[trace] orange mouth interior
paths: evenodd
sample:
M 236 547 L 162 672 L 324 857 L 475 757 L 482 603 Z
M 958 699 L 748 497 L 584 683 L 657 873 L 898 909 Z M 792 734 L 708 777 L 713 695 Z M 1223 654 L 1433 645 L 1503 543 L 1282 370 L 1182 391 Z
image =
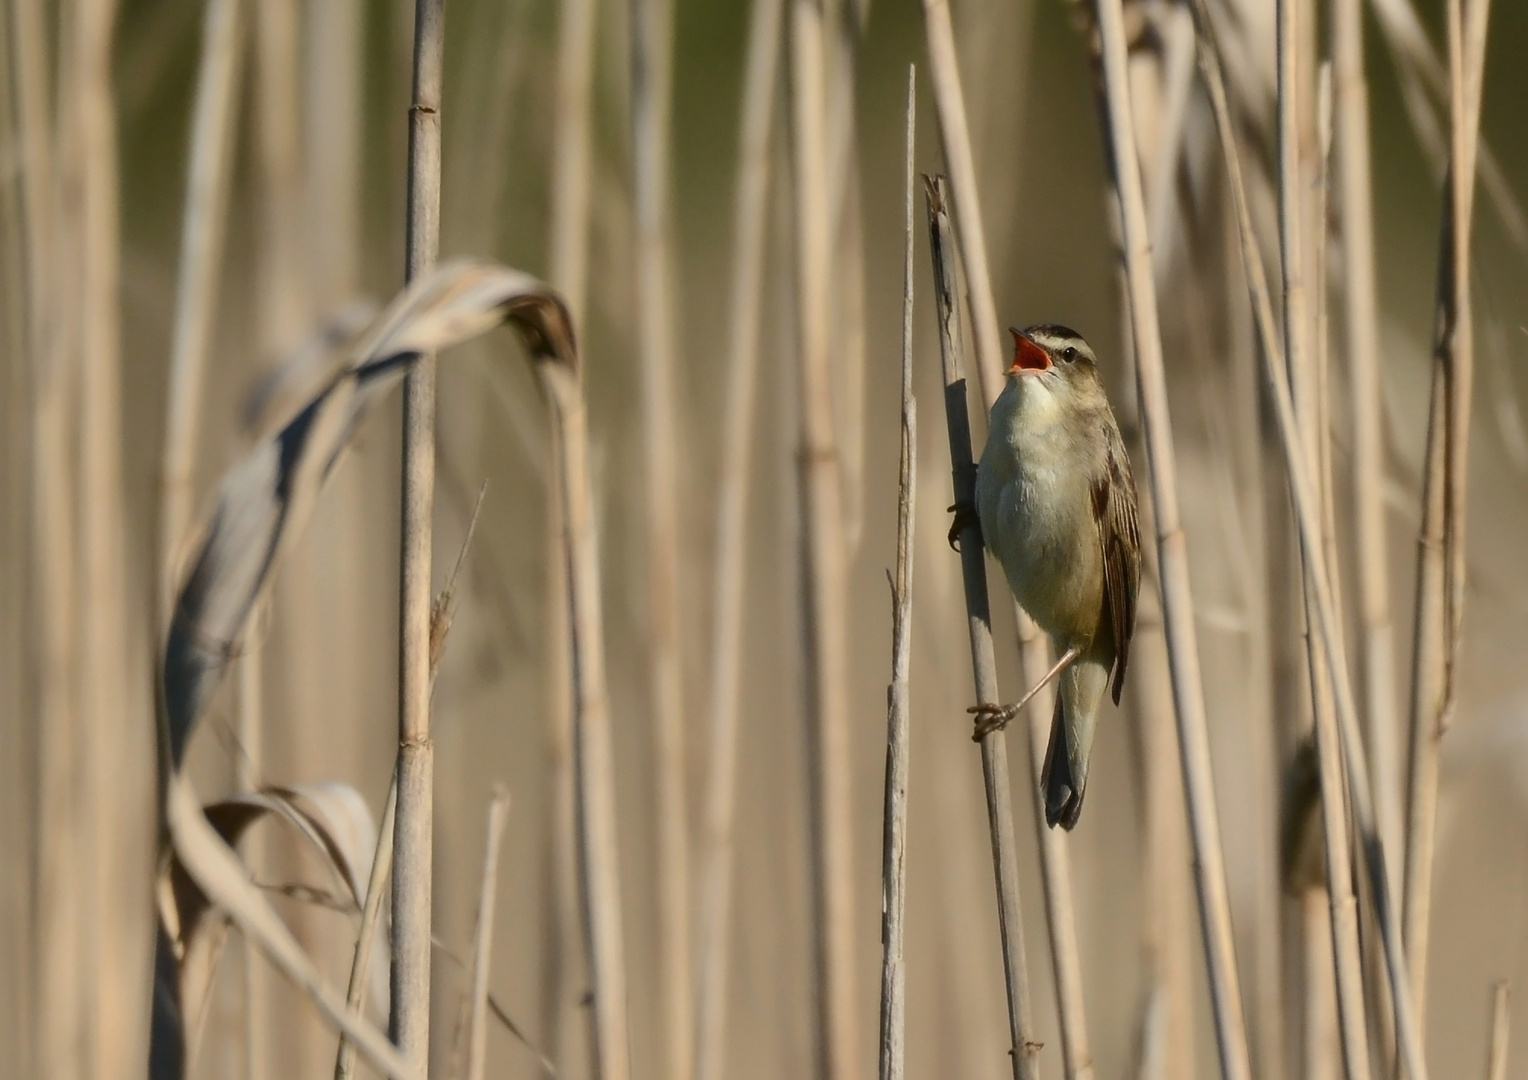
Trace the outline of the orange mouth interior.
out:
M 1052 368 L 1052 362 L 1048 352 L 1017 331 L 1012 331 L 1015 341 L 1016 348 L 1013 370 L 1044 371 Z

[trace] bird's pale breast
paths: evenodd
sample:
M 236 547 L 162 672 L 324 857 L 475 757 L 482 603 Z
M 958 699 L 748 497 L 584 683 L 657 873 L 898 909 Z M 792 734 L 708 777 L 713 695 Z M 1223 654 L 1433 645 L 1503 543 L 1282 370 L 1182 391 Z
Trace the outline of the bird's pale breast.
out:
M 1093 513 L 1088 478 L 1092 470 L 1078 467 L 1080 457 L 1094 450 L 1057 417 L 1053 424 L 1046 414 L 1049 394 L 1031 392 L 1031 401 L 1024 403 L 1024 424 L 1016 423 L 1022 391 L 1017 382 L 1007 388 L 992 410 L 992 430 L 977 473 L 977 507 L 985 544 L 999 562 L 1018 601 L 1038 624 L 1061 643 L 1085 645 L 1093 640 L 1102 611 L 1102 552 Z

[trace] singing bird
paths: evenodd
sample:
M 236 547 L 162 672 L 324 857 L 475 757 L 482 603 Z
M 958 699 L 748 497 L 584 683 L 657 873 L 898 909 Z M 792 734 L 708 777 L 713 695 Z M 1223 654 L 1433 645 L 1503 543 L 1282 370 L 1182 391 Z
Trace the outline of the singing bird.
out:
M 1008 723 L 1036 690 L 1052 679 L 1060 680 L 1042 777 L 1047 824 L 1072 829 L 1079 820 L 1100 705 L 1112 679 L 1113 702 L 1119 703 L 1134 626 L 1140 571 L 1137 495 L 1129 460 L 1091 348 L 1077 332 L 1060 325 L 1040 325 L 1013 331 L 1016 356 L 991 412 L 988 439 L 977 470 L 975 508 L 985 546 L 998 561 L 1019 604 L 1050 637 L 1059 659 L 1053 670 L 1016 705 L 978 704 L 977 738 Z

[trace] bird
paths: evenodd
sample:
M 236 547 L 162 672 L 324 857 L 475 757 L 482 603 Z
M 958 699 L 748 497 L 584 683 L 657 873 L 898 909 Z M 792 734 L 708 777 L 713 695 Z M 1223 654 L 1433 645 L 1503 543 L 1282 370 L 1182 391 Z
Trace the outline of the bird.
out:
M 1011 330 L 1016 350 L 1002 390 L 991 410 L 987 442 L 977 468 L 975 512 L 984 546 L 999 563 L 1016 600 L 1050 638 L 1060 660 L 1016 705 L 979 704 L 969 711 L 977 714 L 975 739 L 1005 726 L 1040 688 L 1053 679 L 1060 680 L 1041 780 L 1047 825 L 1072 830 L 1080 816 L 1100 706 L 1111 685 L 1114 704 L 1119 705 L 1135 621 L 1141 562 L 1135 481 L 1119 427 L 1109 403 L 1094 351 L 1076 331 L 1061 325 L 1044 324 Z

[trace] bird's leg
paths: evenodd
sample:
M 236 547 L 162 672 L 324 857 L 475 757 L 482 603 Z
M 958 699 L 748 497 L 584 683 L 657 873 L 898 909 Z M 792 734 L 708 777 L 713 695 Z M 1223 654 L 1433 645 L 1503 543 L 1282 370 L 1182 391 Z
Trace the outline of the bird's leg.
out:
M 967 528 L 975 529 L 978 546 L 983 543 L 980 520 L 974 505 L 968 502 L 957 502 L 946 509 L 954 514 L 947 536 L 948 543 L 953 550 L 960 551 L 959 540 Z
M 979 741 L 991 732 L 1003 729 L 1043 687 L 1052 682 L 1080 657 L 1080 652 L 1075 646 L 1067 650 L 1050 670 L 1014 704 L 1001 705 L 995 704 L 982 704 L 971 707 L 966 711 L 977 716 L 973 741 Z

